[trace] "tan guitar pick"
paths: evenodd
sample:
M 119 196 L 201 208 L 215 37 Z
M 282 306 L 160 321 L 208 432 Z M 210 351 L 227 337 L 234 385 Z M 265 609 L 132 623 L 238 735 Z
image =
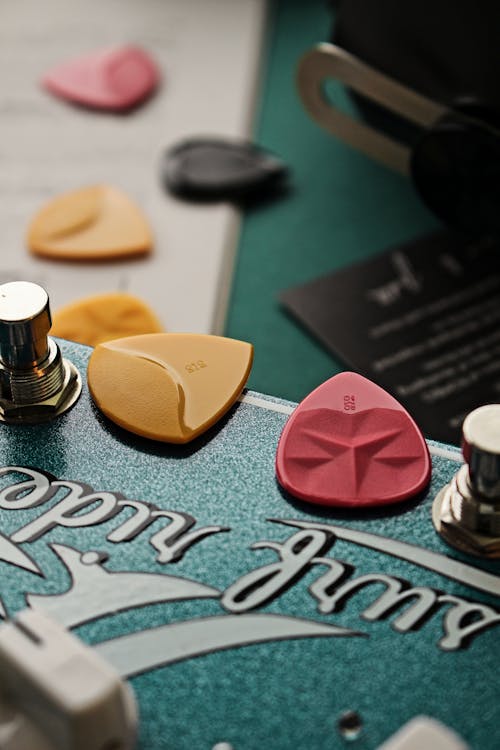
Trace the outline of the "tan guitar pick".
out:
M 91 356 L 88 369 L 88 383 L 91 394 L 97 406 L 109 419 L 129 431 L 150 439 L 175 443 L 185 443 L 198 436 L 214 424 L 235 402 L 242 390 L 250 372 L 254 348 L 248 343 L 227 338 L 200 334 L 174 334 L 165 333 L 130 337 L 99 344 Z
M 153 312 L 143 301 L 136 297 L 125 293 L 116 292 L 87 297 L 76 301 L 61 308 L 52 315 L 52 322 L 51 335 L 88 345 L 95 346 L 102 342 L 133 335 L 162 332 L 164 328 Z
M 27 241 L 30 249 L 35 254 L 53 259 L 72 260 L 104 260 L 141 255 L 150 251 L 152 246 L 152 236 L 148 223 L 135 203 L 125 194 L 116 188 L 106 185 L 96 185 L 58 196 L 41 209 L 32 221 L 29 228 Z

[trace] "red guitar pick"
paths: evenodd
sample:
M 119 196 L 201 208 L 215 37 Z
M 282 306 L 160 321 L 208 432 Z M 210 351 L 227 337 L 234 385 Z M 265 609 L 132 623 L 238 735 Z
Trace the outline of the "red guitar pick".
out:
M 118 111 L 130 108 L 148 96 L 158 84 L 160 77 L 159 70 L 149 55 L 140 48 L 131 45 L 118 48 L 97 51 L 61 64 L 47 73 L 42 80 L 42 84 L 54 94 L 62 98 L 93 108 Z
M 402 405 L 380 387 L 356 373 L 344 372 L 333 377 L 317 388 L 301 402 L 286 424 L 279 442 L 276 459 L 276 471 L 279 482 L 289 493 L 308 502 L 331 506 L 360 507 L 379 506 L 407 500 L 425 488 L 430 479 L 431 463 L 425 439 L 414 421 Z

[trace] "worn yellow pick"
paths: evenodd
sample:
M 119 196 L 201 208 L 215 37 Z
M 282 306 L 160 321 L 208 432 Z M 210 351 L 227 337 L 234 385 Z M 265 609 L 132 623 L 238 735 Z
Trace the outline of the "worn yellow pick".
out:
M 162 325 L 153 312 L 143 301 L 132 295 L 119 292 L 115 292 L 87 297 L 77 300 L 57 310 L 52 317 L 51 335 L 91 346 L 95 346 L 102 342 L 127 336 L 160 332 L 164 330 Z
M 109 419 L 129 431 L 153 440 L 176 443 L 186 443 L 198 436 L 214 424 L 236 401 L 244 386 L 250 372 L 254 348 L 248 343 L 223 337 L 199 334 L 160 333 L 119 339 L 100 344 L 91 355 L 88 370 L 88 383 L 91 394 L 97 406 Z
M 152 236 L 148 223 L 135 203 L 122 191 L 107 185 L 95 185 L 56 197 L 41 209 L 31 222 L 28 232 L 27 242 L 30 249 L 35 254 L 53 259 L 72 260 L 105 260 L 139 255 L 149 252 L 152 247 Z

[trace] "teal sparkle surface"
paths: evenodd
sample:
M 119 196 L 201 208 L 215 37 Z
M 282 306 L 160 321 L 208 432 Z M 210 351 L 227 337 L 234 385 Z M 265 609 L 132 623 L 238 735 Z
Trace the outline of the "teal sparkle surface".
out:
M 362 632 L 364 636 L 290 639 L 218 651 L 151 670 L 132 678 L 141 713 L 139 749 L 144 750 L 210 750 L 218 742 L 230 742 L 236 750 L 308 748 L 318 750 L 375 748 L 415 714 L 429 714 L 452 726 L 476 750 L 498 749 L 499 679 L 495 661 L 500 629 L 493 627 L 476 636 L 467 649 L 445 652 L 437 644 L 443 636 L 443 606 L 417 630 L 401 634 L 392 627 L 396 614 L 372 623 L 360 615 L 382 592 L 383 586 L 371 586 L 349 598 L 343 611 L 322 615 L 308 588 L 326 568 L 314 565 L 278 596 L 256 611 L 302 618 Z M 62 594 L 71 585 L 67 570 L 48 544 L 65 544 L 82 552 L 93 550 L 108 552 L 107 571 L 141 571 L 189 578 L 224 591 L 236 578 L 279 558 L 275 550 L 250 548 L 258 540 L 285 541 L 295 530 L 268 519 L 298 519 L 335 524 L 405 541 L 495 572 L 498 566 L 462 557 L 447 547 L 435 533 L 429 516 L 432 499 L 458 467 L 454 461 L 434 456 L 432 485 L 426 497 L 417 502 L 363 515 L 325 510 L 293 500 L 280 490 L 274 477 L 274 452 L 287 415 L 240 402 L 221 423 L 200 439 L 186 447 L 152 444 L 117 429 L 96 411 L 85 388 L 74 410 L 50 425 L 0 428 L 1 465 L 37 467 L 62 479 L 89 483 L 95 490 L 121 492 L 125 497 L 157 504 L 160 508 L 190 513 L 196 520 L 196 526 L 219 525 L 229 530 L 206 537 L 188 549 L 180 561 L 159 565 L 147 529 L 129 542 L 111 543 L 105 537 L 122 522 L 115 518 L 100 524 L 81 528 L 53 528 L 36 540 L 20 545 L 42 569 L 44 578 L 0 561 L 0 596 L 9 615 L 25 606 L 25 593 Z M 90 645 L 177 621 L 228 614 L 216 598 L 154 604 L 107 615 L 75 630 Z M 354 566 L 353 577 L 376 572 L 492 606 L 499 604 L 495 598 L 404 560 L 339 539 L 327 555 Z M 58 502 L 58 495 L 43 505 L 25 510 L 0 510 L 0 531 L 9 536 Z M 357 740 L 347 741 L 337 730 L 337 720 L 346 709 L 359 712 L 364 728 Z M 64 352 L 84 374 L 90 349 L 61 341 Z

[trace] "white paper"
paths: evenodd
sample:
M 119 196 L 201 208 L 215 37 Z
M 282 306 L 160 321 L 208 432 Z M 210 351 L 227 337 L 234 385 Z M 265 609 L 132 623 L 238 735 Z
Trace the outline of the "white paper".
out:
M 265 18 L 265 0 L 72 0 L 4 0 L 0 10 L 0 229 L 1 233 L 0 282 L 21 279 L 40 282 L 49 292 L 52 310 L 83 296 L 120 289 L 137 295 L 150 304 L 168 330 L 220 333 L 223 329 L 239 227 L 239 213 L 227 204 L 192 206 L 167 195 L 159 179 L 161 152 L 182 138 L 202 134 L 250 138 Z M 26 233 L 30 220 L 47 201 L 58 194 L 98 183 L 111 184 L 125 191 L 141 207 L 151 225 L 155 238 L 154 254 L 145 259 L 92 264 L 44 260 L 31 255 L 26 248 Z M 63 61 L 84 53 L 125 43 L 139 44 L 152 54 L 162 71 L 163 82 L 156 96 L 126 116 L 93 112 L 62 102 L 42 89 L 38 82 L 45 71 Z

